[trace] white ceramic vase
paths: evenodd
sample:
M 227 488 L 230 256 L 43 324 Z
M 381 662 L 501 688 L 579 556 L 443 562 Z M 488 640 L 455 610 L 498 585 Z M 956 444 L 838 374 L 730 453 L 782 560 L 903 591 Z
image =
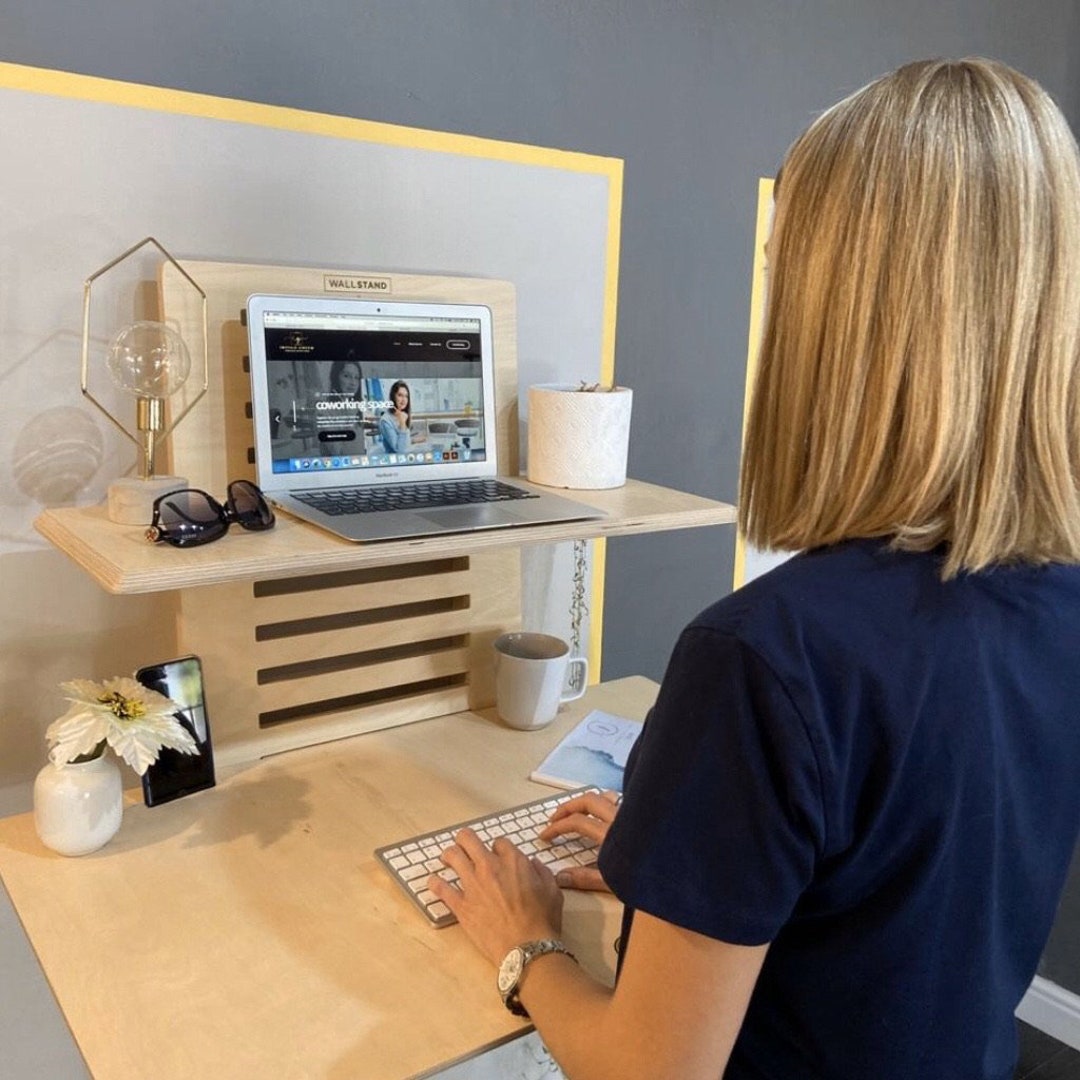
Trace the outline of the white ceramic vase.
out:
M 530 387 L 528 393 L 528 450 L 527 473 L 530 481 L 547 486 L 575 489 L 599 489 L 620 487 L 625 484 L 632 403 L 632 390 L 618 386 L 614 390 L 588 392 L 567 384 L 541 384 Z
M 43 844 L 62 855 L 77 856 L 89 853 L 102 847 L 115 835 L 121 824 L 123 808 L 122 782 L 119 768 L 112 756 L 103 755 L 90 761 L 57 765 L 50 762 L 41 769 L 35 780 L 33 794 L 35 828 Z

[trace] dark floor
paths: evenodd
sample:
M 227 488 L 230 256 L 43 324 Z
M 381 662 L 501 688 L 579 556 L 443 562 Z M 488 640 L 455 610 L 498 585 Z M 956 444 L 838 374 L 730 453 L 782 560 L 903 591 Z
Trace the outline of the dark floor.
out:
M 1014 1080 L 1080 1080 L 1080 1052 L 1058 1042 L 1042 1032 L 1020 1021 L 1020 1056 Z

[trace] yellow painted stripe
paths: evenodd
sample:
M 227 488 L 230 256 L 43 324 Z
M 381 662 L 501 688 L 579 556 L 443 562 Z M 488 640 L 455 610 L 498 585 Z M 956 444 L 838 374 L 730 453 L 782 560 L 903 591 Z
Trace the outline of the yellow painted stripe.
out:
M 590 684 L 595 684 L 601 682 L 604 583 L 606 572 L 606 539 L 597 539 L 592 546 L 592 584 L 590 604 L 589 663 Z
M 613 383 L 615 374 L 615 342 L 620 251 L 623 172 L 623 161 L 609 159 L 613 166 L 608 173 L 609 185 L 604 302 L 601 349 L 601 383 Z
M 751 297 L 743 418 L 743 433 L 744 439 L 755 375 L 763 321 L 766 290 L 766 271 L 765 248 L 771 222 L 773 179 L 761 178 L 758 185 L 758 192 Z M 738 531 L 736 537 L 733 584 L 738 589 L 745 581 L 746 542 L 742 532 Z
M 606 276 L 600 377 L 602 383 L 615 383 L 615 337 L 620 249 L 623 169 L 621 160 L 616 175 L 610 176 L 609 185 Z M 592 577 L 589 605 L 590 616 L 589 655 L 590 683 L 601 682 L 604 597 L 606 574 L 606 539 L 600 538 L 592 543 Z
M 0 89 L 7 89 L 333 137 L 563 170 L 606 177 L 608 182 L 608 213 L 600 365 L 600 380 L 611 383 L 614 375 L 623 178 L 622 159 L 352 118 L 32 67 L 0 62 Z M 606 542 L 598 539 L 593 546 L 589 649 L 591 681 L 600 681 Z
M 409 127 L 196 93 L 0 62 L 0 88 L 23 91 L 158 111 L 357 140 L 608 176 L 621 184 L 622 161 L 618 159 L 465 135 Z

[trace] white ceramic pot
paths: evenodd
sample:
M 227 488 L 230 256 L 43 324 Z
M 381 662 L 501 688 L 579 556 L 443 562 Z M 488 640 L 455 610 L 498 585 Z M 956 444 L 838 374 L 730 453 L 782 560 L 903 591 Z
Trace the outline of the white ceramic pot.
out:
M 33 794 L 35 828 L 43 844 L 62 855 L 73 856 L 87 854 L 104 846 L 118 831 L 122 820 L 123 800 L 120 770 L 113 758 L 104 754 L 93 760 L 75 764 L 56 765 L 50 762 L 41 769 L 35 780 Z
M 567 384 L 541 384 L 529 387 L 527 475 L 530 481 L 547 486 L 576 489 L 616 488 L 625 484 L 633 390 L 621 386 L 609 391 L 584 391 Z

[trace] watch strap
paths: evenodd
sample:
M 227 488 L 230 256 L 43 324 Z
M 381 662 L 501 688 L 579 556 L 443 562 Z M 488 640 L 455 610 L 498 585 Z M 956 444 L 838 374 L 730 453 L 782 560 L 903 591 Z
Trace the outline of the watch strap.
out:
M 502 995 L 505 1006 L 512 1014 L 528 1019 L 530 1015 L 520 1000 L 520 985 L 526 969 L 531 962 L 541 956 L 553 953 L 563 953 L 576 962 L 576 958 L 563 941 L 556 939 L 542 939 L 524 943 L 517 947 L 523 954 L 521 969 L 513 985 Z

